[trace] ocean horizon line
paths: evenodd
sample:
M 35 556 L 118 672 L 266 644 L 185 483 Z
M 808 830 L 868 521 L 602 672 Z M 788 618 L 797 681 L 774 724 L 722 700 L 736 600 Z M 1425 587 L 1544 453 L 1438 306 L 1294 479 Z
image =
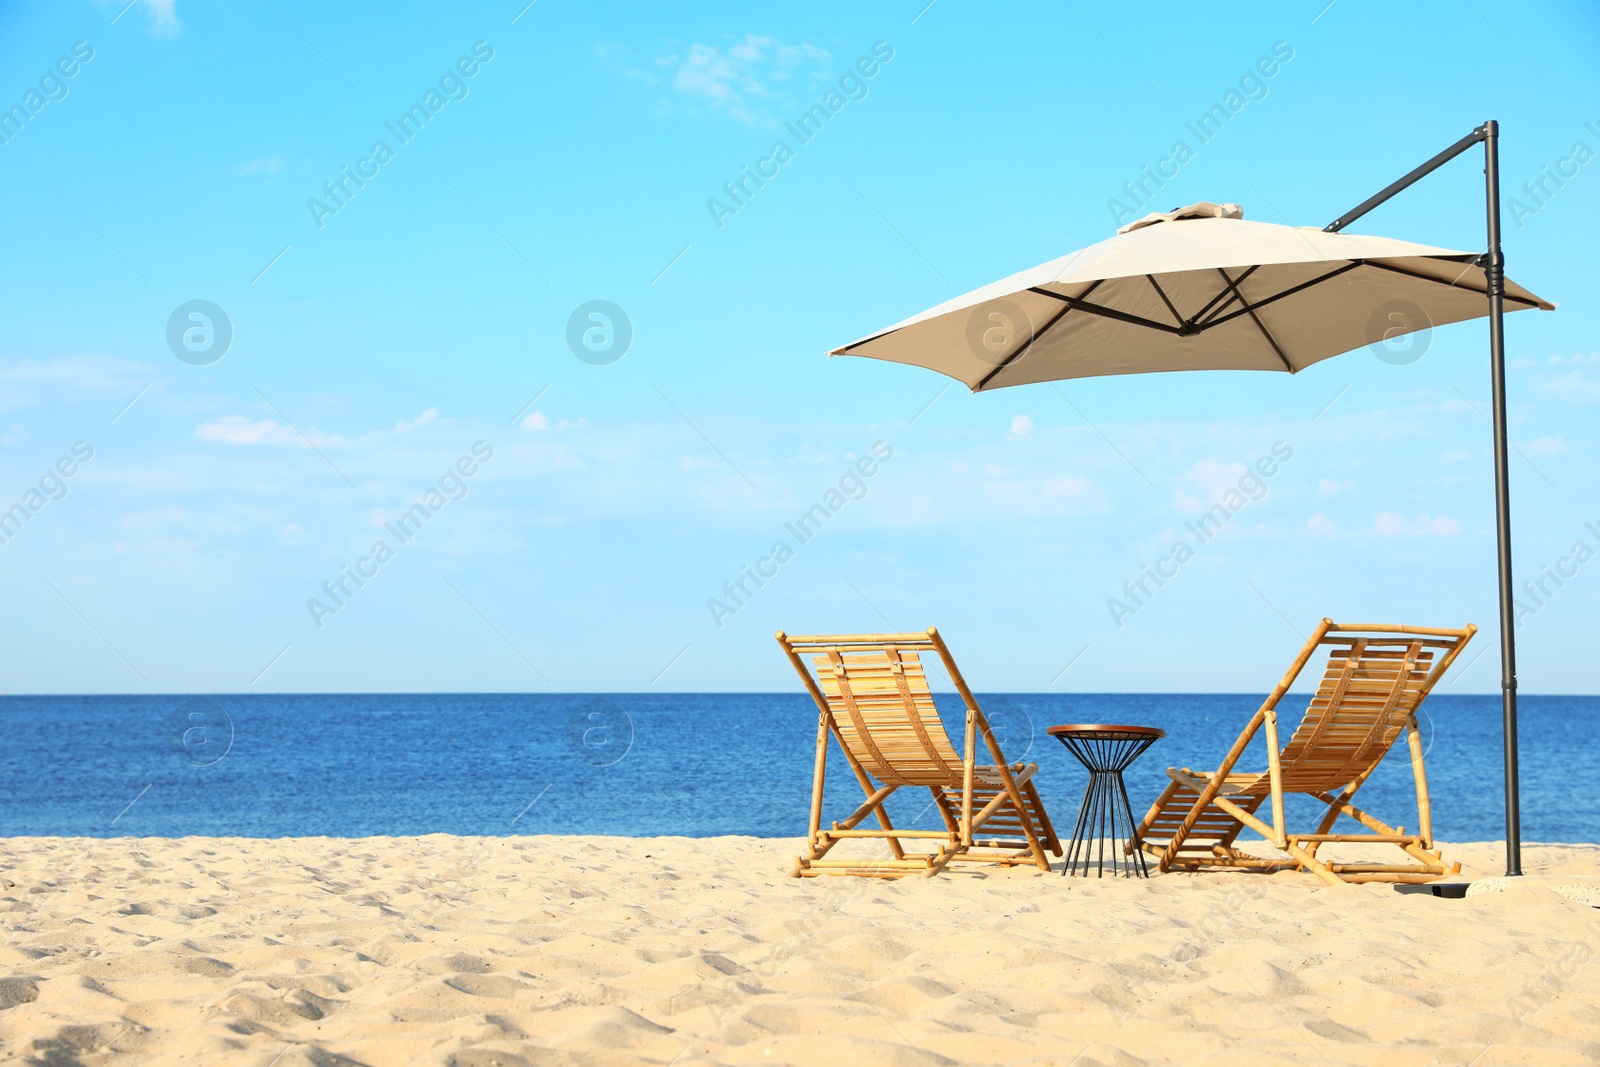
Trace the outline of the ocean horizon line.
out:
M 164 697 L 320 697 L 517 696 L 571 697 L 618 696 L 660 697 L 665 696 L 712 696 L 807 697 L 802 689 L 756 690 L 752 689 L 640 690 L 447 690 L 266 690 L 258 692 L 209 690 L 148 692 L 0 692 L 0 707 L 6 698 L 133 698 L 146 699 Z M 1076 696 L 1159 697 L 1230 697 L 1263 696 L 1271 690 L 1215 690 L 1199 689 L 1177 690 L 1020 690 L 973 687 L 974 695 L 1063 698 Z M 1545 698 L 1600 699 L 1600 693 L 1548 692 L 1519 688 L 1519 696 Z M 1466 690 L 1455 693 L 1434 693 L 1429 700 L 1499 696 L 1496 690 Z M 956 695 L 955 688 L 933 685 L 932 690 L 939 695 Z M 1301 691 L 1292 687 L 1290 693 Z

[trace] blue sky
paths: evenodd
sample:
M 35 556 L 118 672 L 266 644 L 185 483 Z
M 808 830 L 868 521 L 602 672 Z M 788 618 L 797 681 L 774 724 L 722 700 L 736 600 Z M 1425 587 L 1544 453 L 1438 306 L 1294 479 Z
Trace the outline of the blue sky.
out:
M 4 692 L 771 690 L 795 684 L 771 633 L 940 626 L 980 691 L 1265 690 L 1318 618 L 1481 626 L 1493 646 L 1495 599 L 1486 330 L 1481 321 L 1436 330 L 1422 359 L 1396 366 L 1362 350 L 1291 376 L 1231 373 L 1090 380 L 972 395 L 927 371 L 822 353 L 981 284 L 1112 235 L 1111 200 L 1276 47 L 1293 52 L 1151 205 L 1237 201 L 1250 219 L 1320 226 L 1491 116 L 1502 122 L 1509 274 L 1561 308 L 1508 318 L 1517 564 L 1525 578 L 1565 567 L 1519 630 L 1522 686 L 1530 692 L 1600 692 L 1593 648 L 1600 560 L 1576 562 L 1575 541 L 1600 551 L 1600 346 L 1595 247 L 1600 161 L 1569 162 L 1579 141 L 1600 152 L 1600 14 L 1581 3 L 1259 4 L 1204 19 L 1149 4 L 806 4 L 491 2 L 416 13 L 285 0 L 224 5 L 142 1 L 9 6 L 0 18 L 0 99 L 32 109 L 0 148 L 8 237 L 0 246 L 0 506 L 50 496 L 0 551 Z M 1467 250 L 1483 247 L 1481 166 L 1466 156 L 1352 228 Z M 1115 619 L 1106 602 L 1275 444 L 1292 451 L 1265 490 L 1133 615 Z M 196 366 L 168 347 L 168 320 L 195 299 L 221 307 L 233 335 L 223 358 Z M 573 311 L 598 299 L 623 309 L 633 337 L 620 361 L 582 361 L 567 343 Z M 805 544 L 785 528 L 844 479 L 852 498 Z M 784 126 L 842 84 L 844 107 L 804 143 Z M 386 528 L 433 489 L 441 507 L 404 543 Z M 777 573 L 734 605 L 723 589 L 764 558 Z M 1492 653 L 1446 688 L 1480 693 L 1497 687 Z M 388 128 L 433 90 L 437 110 L 404 142 Z M 722 188 L 758 166 L 772 177 L 736 206 Z M 1533 202 L 1521 187 L 1559 166 L 1577 173 Z M 371 576 L 333 602 L 322 589 L 356 566 Z M 334 203 L 323 190 L 348 169 L 368 174 Z

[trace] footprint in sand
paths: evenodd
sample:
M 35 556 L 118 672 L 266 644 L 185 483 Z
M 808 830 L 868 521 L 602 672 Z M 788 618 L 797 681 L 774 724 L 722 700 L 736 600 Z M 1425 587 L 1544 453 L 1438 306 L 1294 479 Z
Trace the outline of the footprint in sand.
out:
M 0 978 L 0 1011 L 37 1000 L 39 995 L 38 978 L 26 974 Z
M 58 1064 L 79 1064 L 86 1055 L 117 1051 L 128 1046 L 146 1030 L 133 1024 L 112 1024 L 100 1025 L 74 1024 L 60 1027 L 51 1034 L 35 1038 L 33 1042 L 34 1055 L 29 1062 L 52 1065 Z
M 342 1003 L 327 999 L 303 989 L 293 989 L 279 999 L 268 998 L 245 992 L 236 993 L 222 1004 L 223 1011 L 239 1016 L 251 1022 L 276 1027 L 292 1027 L 304 1022 L 322 1020 Z
M 491 969 L 490 963 L 482 958 L 468 953 L 459 953 L 444 958 L 444 962 L 454 971 L 469 974 L 487 974 Z

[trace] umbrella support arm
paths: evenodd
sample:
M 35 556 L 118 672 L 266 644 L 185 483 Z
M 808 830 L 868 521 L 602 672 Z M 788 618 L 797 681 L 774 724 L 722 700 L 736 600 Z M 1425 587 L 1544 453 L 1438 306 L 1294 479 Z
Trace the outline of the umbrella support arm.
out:
M 1490 356 L 1493 415 L 1497 548 L 1502 678 L 1507 875 L 1522 875 L 1521 860 L 1515 645 L 1515 606 L 1513 598 L 1503 317 L 1505 294 L 1504 256 L 1501 245 L 1498 125 L 1493 119 L 1323 228 L 1334 234 L 1480 142 L 1485 148 L 1487 247 L 1478 264 L 1484 268 L 1489 306 Z
M 1489 132 L 1496 124 L 1492 121 L 1476 129 L 1471 133 L 1337 219 L 1324 228 L 1324 232 L 1336 233 L 1462 153 L 1498 134 Z

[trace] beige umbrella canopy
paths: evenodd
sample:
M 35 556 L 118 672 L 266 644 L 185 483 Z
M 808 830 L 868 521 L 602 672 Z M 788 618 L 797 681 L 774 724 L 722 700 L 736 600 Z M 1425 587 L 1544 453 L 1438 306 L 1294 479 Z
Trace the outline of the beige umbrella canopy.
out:
M 1485 271 L 1474 254 L 1391 239 L 1248 221 L 1237 205 L 1203 203 L 1131 222 L 1113 238 L 967 293 L 828 354 L 862 356 L 921 366 L 957 379 L 974 391 L 1088 376 L 1211 369 L 1297 372 L 1326 358 L 1398 335 L 1488 314 Z M 1506 310 L 1555 307 L 1508 280 L 1505 294 Z

